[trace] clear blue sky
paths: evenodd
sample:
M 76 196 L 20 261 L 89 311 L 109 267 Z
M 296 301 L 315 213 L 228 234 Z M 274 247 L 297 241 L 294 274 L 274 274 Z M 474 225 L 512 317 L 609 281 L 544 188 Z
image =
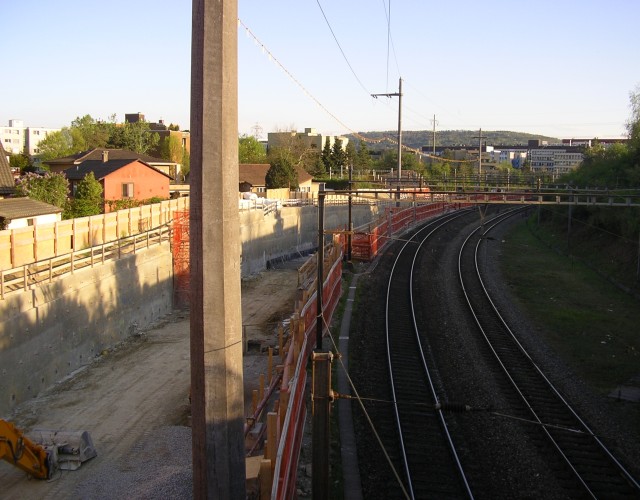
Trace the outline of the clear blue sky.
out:
M 253 0 L 239 0 L 239 18 L 304 90 L 274 62 L 242 25 L 238 25 L 239 77 L 239 134 L 252 134 L 258 125 L 265 139 L 267 131 L 312 128 L 325 134 L 397 129 L 398 97 L 371 99 L 370 93 L 396 93 L 399 76 L 403 78 L 403 130 L 431 130 L 434 114 L 438 129 L 511 130 L 561 137 L 617 137 L 626 134 L 624 125 L 630 114 L 629 95 L 640 83 L 640 2 L 633 0 L 543 0 L 519 3 L 509 0 L 461 1 L 405 0 Z M 60 127 L 85 114 L 104 119 L 115 113 L 121 122 L 125 113 L 143 112 L 149 121 L 165 120 L 189 129 L 191 8 L 190 0 L 112 0 L 106 3 L 87 0 L 3 0 L 0 21 L 3 44 L 3 76 L 0 82 L 0 127 L 12 118 L 21 119 L 29 126 Z M 345 55 L 346 61 L 321 11 L 320 4 Z

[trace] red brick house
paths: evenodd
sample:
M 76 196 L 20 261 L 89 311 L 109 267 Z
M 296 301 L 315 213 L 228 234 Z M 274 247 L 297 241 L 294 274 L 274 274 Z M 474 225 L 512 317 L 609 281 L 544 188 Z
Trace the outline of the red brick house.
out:
M 110 159 L 106 156 L 101 160 L 88 160 L 65 170 L 64 173 L 70 183 L 72 197 L 74 195 L 78 184 L 91 171 L 103 187 L 103 195 L 105 202 L 105 211 L 108 211 L 107 201 L 112 200 L 131 199 L 141 201 L 155 197 L 166 199 L 170 197 L 170 185 L 171 176 L 143 161 L 136 159 Z

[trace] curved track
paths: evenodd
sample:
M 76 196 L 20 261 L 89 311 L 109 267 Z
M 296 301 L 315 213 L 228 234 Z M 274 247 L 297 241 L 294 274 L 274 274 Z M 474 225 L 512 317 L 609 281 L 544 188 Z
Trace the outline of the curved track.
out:
M 483 283 L 478 256 L 497 225 L 520 211 L 510 210 L 490 220 L 482 215 L 480 228 L 472 221 L 478 216 L 472 212 L 464 210 L 431 221 L 387 251 L 386 256 L 392 256 L 384 306 L 385 346 L 393 408 L 378 424 L 388 431 L 395 426 L 393 448 L 389 449 L 402 479 L 402 495 L 410 498 L 494 498 L 501 491 L 517 492 L 520 484 L 526 489 L 520 494 L 533 498 L 640 498 L 640 488 L 637 482 L 551 384 L 502 319 Z M 483 400 L 488 389 L 506 413 L 492 411 L 492 405 L 476 407 L 480 412 L 449 413 L 445 410 L 460 410 L 467 405 L 448 404 L 447 397 Z M 443 281 L 459 282 L 461 291 L 444 296 L 434 297 L 456 287 L 441 288 Z M 475 379 L 466 378 L 477 371 L 476 365 L 485 366 L 489 371 Z M 475 387 L 479 397 L 470 397 L 467 386 Z M 453 307 L 461 300 L 472 313 L 463 313 L 462 305 Z M 450 254 L 451 270 L 442 262 Z M 510 479 L 511 485 L 502 486 L 501 477 Z M 451 313 L 468 317 L 466 324 Z M 463 350 L 460 356 L 453 352 L 461 346 Z M 434 316 L 436 303 L 442 312 Z M 400 492 L 390 489 L 387 493 L 394 496 Z M 440 276 L 440 282 L 430 278 L 433 274 Z M 467 342 L 460 345 L 463 331 Z M 514 444 L 514 449 L 500 449 Z
M 386 335 L 388 364 L 400 446 L 400 458 L 404 469 L 406 494 L 411 498 L 473 498 L 443 412 L 437 408 L 442 404 L 436 393 L 425 347 L 425 342 L 416 323 L 416 313 L 413 298 L 414 271 L 419 253 L 424 243 L 435 231 L 461 214 L 436 219 L 424 226 L 406 242 L 398 252 L 388 282 L 386 306 Z
M 516 417 L 534 423 L 533 439 L 544 455 L 550 456 L 551 466 L 569 496 L 581 498 L 640 498 L 640 485 L 590 429 L 542 372 L 514 335 L 492 300 L 482 279 L 478 255 L 493 229 L 510 214 L 505 214 L 476 229 L 466 239 L 459 253 L 458 262 L 459 281 L 472 314 L 480 332 L 504 375 L 512 403 L 517 412 Z

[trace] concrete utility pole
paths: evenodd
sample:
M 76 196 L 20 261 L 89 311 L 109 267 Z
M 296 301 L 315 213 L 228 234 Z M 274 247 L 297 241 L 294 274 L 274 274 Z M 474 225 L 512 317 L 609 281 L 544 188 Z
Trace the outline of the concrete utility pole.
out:
M 434 113 L 433 118 L 433 155 L 435 158 L 436 152 L 436 116 Z
M 479 143 L 478 164 L 478 182 L 480 186 L 481 181 L 482 169 L 481 165 L 482 157 L 482 139 L 487 137 L 482 136 L 482 130 L 480 127 L 479 132 L 479 136 L 475 137 L 473 137 L 479 139 Z
M 402 80 L 400 77 L 399 82 L 399 91 L 396 93 L 389 93 L 371 94 L 372 97 L 376 98 L 380 96 L 391 97 L 399 96 L 398 123 L 398 133 L 397 137 L 398 147 L 397 178 L 398 184 L 397 189 L 399 191 L 402 179 L 402 168 L 401 164 L 402 148 L 402 112 L 401 114 L 402 106 Z M 400 193 L 398 192 L 397 197 L 399 201 Z
M 324 268 L 324 222 L 325 194 L 324 184 L 321 184 L 318 194 L 318 240 L 317 263 L 317 294 L 316 339 L 316 350 L 321 351 L 322 349 L 323 333 L 324 329 L 323 306 L 323 290 Z
M 314 352 L 312 356 L 313 370 L 312 385 L 313 389 L 312 396 L 312 494 L 313 500 L 329 500 L 329 481 L 330 423 L 331 391 L 331 364 L 333 356 L 331 352 Z
M 193 494 L 195 499 L 225 498 L 242 500 L 246 498 L 243 424 L 244 413 L 241 310 L 239 216 L 237 205 L 238 175 L 237 76 L 237 0 L 192 0 L 191 133 L 190 257 L 191 277 L 190 297 Z

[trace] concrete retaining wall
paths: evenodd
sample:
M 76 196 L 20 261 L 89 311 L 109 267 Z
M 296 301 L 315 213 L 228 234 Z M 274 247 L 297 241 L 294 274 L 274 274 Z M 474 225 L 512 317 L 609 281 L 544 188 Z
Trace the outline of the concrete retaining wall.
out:
M 260 211 L 248 211 L 240 213 L 241 261 L 241 272 L 243 277 L 255 274 L 266 269 L 269 262 L 280 259 L 284 260 L 297 253 L 305 254 L 317 248 L 318 228 L 318 208 L 313 206 L 299 207 L 284 207 L 280 210 L 266 216 Z M 325 206 L 325 228 L 329 230 L 348 227 L 348 206 Z M 352 210 L 352 220 L 354 227 L 369 223 L 376 218 L 379 210 L 377 206 L 361 205 L 353 205 Z
M 0 337 L 0 416 L 5 415 L 17 404 L 35 396 L 42 390 L 88 364 L 105 349 L 113 346 L 151 324 L 172 309 L 172 261 L 169 243 L 165 243 L 143 250 L 136 254 L 92 268 L 81 269 L 66 277 L 21 293 L 9 294 L 1 304 Z
M 172 309 L 173 275 L 170 245 L 166 243 L 124 258 L 88 269 L 79 270 L 68 276 L 21 293 L 8 294 L 0 304 L 0 416 L 7 415 L 12 408 L 88 364 L 105 349 L 112 347 L 138 331 L 146 328 Z M 265 216 L 262 211 L 248 211 L 240 213 L 241 259 L 242 277 L 266 270 L 268 262 L 311 251 L 317 247 L 318 207 L 289 207 Z M 325 210 L 325 229 L 345 228 L 348 224 L 347 206 L 327 206 Z M 351 211 L 354 228 L 370 222 L 377 216 L 378 206 L 355 205 Z

